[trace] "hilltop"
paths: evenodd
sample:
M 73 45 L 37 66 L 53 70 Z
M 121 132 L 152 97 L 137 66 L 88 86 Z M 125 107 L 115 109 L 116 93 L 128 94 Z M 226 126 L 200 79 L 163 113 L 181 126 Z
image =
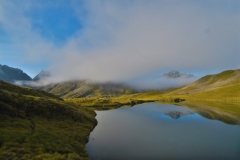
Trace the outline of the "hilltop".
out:
M 87 154 L 85 148 L 85 144 L 88 140 L 88 136 L 96 124 L 95 113 L 92 111 L 78 105 L 66 102 L 56 96 L 46 92 L 24 87 L 19 87 L 6 82 L 0 81 L 0 159 L 76 159 L 87 159 Z

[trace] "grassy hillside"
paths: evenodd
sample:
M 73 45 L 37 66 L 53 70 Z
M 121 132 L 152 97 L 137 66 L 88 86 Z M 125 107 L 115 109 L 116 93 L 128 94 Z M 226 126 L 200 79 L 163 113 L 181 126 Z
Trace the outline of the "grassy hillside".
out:
M 64 159 L 87 159 L 87 154 L 85 148 L 85 144 L 88 140 L 88 136 L 96 124 L 95 113 L 92 111 L 76 105 L 68 103 L 51 94 L 45 92 L 32 89 L 19 87 L 0 81 L 0 159 Z
M 182 97 L 183 97 L 190 100 L 201 100 L 224 101 L 231 101 L 240 102 L 240 82 L 237 83 L 225 86 L 222 86 L 211 89 L 204 91 L 190 94 L 181 96 Z
M 124 85 L 115 83 L 90 83 L 86 81 L 69 81 L 71 82 L 66 82 L 55 84 L 53 84 L 41 87 L 39 89 L 43 90 L 63 98 L 74 98 L 87 97 L 106 96 L 116 96 L 126 94 L 134 93 L 135 91 L 132 89 Z
M 198 93 L 211 90 L 220 88 L 225 87 L 226 89 L 230 86 L 232 90 L 235 86 L 236 87 L 238 87 L 240 83 L 240 69 L 236 70 L 230 70 L 224 71 L 218 74 L 210 75 L 205 76 L 203 77 L 191 84 L 178 90 L 177 91 L 178 94 L 185 94 Z M 235 89 L 232 91 L 236 91 L 236 89 Z M 224 94 L 228 94 L 227 92 Z M 234 87 L 231 87 L 233 86 L 234 84 Z

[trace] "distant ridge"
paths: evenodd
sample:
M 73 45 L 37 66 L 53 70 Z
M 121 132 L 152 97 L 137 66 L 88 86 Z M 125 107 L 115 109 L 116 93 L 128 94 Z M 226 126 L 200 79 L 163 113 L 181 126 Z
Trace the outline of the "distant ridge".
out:
M 101 96 L 99 97 L 109 96 L 113 96 L 125 94 L 136 93 L 136 91 L 129 87 L 123 84 L 110 82 L 100 83 L 93 83 L 86 80 L 77 80 L 75 81 L 69 81 L 57 83 L 54 83 L 46 85 L 40 85 L 36 87 L 33 87 L 50 93 L 51 93 L 59 97 L 66 98 L 73 98 L 88 97 Z M 38 83 L 41 84 L 41 81 L 45 79 L 46 78 L 51 76 L 51 73 L 47 71 L 43 70 L 38 75 L 33 78 L 33 81 Z
M 168 78 L 191 78 L 195 76 L 191 74 L 180 73 L 179 71 L 170 71 L 170 72 L 163 74 L 163 76 L 161 77 Z
M 116 83 L 112 83 L 108 82 L 104 83 L 91 83 L 85 80 L 80 80 L 78 81 L 71 81 L 53 84 L 45 85 L 46 86 L 37 87 L 38 89 L 51 93 L 60 97 L 67 98 L 73 98 L 88 97 L 101 96 L 99 97 L 106 96 L 115 96 L 125 94 L 137 93 L 135 91 L 129 87 L 122 84 Z
M 7 82 L 14 83 L 16 81 L 31 81 L 32 79 L 32 78 L 21 70 L 22 69 L 14 68 L 10 67 L 6 65 L 1 65 L 0 63 L 0 80 L 6 81 Z

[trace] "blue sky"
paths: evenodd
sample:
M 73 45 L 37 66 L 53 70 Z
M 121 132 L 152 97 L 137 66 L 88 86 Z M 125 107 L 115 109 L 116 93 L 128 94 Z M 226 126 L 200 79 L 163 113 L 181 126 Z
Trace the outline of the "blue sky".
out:
M 177 70 L 201 76 L 205 74 L 215 73 L 223 70 L 239 68 L 240 50 L 240 1 L 236 0 L 227 1 L 225 0 L 194 1 L 184 0 L 174 0 L 170 1 L 166 0 L 126 0 L 122 1 L 112 0 L 103 0 L 99 1 L 89 0 L 25 0 L 21 1 L 17 0 L 2 0 L 0 3 L 0 64 L 5 64 L 13 67 L 20 68 L 33 77 L 43 69 L 53 71 L 55 76 L 52 80 L 62 81 L 72 79 L 82 79 L 86 78 L 99 81 L 122 81 L 150 75 L 158 75 L 171 70 Z
M 52 41 L 56 45 L 64 45 L 69 37 L 71 37 L 76 31 L 81 30 L 82 26 L 81 21 L 80 21 L 72 7 L 72 4 L 67 1 L 62 2 L 58 5 L 59 1 L 55 1 L 49 5 L 37 8 L 32 8 L 24 14 L 31 20 L 32 29 L 39 32 L 39 33 L 44 39 L 48 39 Z
M 8 25 L 18 25 L 16 24 L 6 24 L 11 22 L 11 18 L 18 18 L 20 17 L 13 14 L 21 14 L 20 22 L 26 19 L 29 24 L 32 31 L 45 41 L 53 44 L 53 46 L 60 47 L 65 44 L 68 38 L 74 35 L 75 31 L 81 30 L 82 26 L 81 22 L 77 16 L 75 11 L 73 8 L 73 3 L 66 1 L 59 0 L 51 1 L 46 0 L 40 1 L 12 1 L 6 1 L 0 2 L 3 12 L 9 16 L 2 15 L 5 19 L 9 18 L 7 23 L 4 18 L 0 24 L 0 45 L 1 51 L 0 56 L 1 64 L 5 64 L 14 67 L 22 69 L 33 77 L 42 70 L 48 67 L 51 62 L 46 59 L 41 61 L 35 61 L 27 60 L 23 57 L 26 56 L 25 50 L 21 48 L 21 42 L 16 42 L 15 38 L 19 38 L 20 34 L 16 33 L 17 34 L 11 33 L 14 31 L 8 29 Z M 22 28 L 18 28 L 17 32 L 21 32 Z

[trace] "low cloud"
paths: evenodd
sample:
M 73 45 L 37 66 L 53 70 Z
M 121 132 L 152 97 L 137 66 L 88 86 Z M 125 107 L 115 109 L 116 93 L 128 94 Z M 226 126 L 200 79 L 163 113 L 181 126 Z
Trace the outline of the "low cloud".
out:
M 192 72 L 202 72 L 212 70 L 222 70 L 240 67 L 239 63 L 240 55 L 240 47 L 239 43 L 240 39 L 240 11 L 231 11 L 224 7 L 224 1 L 214 3 L 215 6 L 209 7 L 205 6 L 199 2 L 193 1 L 170 1 L 93 1 L 84 1 L 84 5 L 78 1 L 71 1 L 76 14 L 83 25 L 81 29 L 68 39 L 68 41 L 60 47 L 51 42 L 41 37 L 39 33 L 31 29 L 31 21 L 25 17 L 22 11 L 28 9 L 23 7 L 15 11 L 19 14 L 20 25 L 15 25 L 13 21 L 16 17 L 7 20 L 8 16 L 2 16 L 0 22 L 4 25 L 13 27 L 8 30 L 13 33 L 13 37 L 23 38 L 15 42 L 25 51 L 26 55 L 22 59 L 33 59 L 39 62 L 46 58 L 50 65 L 45 69 L 50 71 L 52 75 L 45 81 L 52 82 L 57 82 L 80 79 L 89 79 L 95 81 L 115 81 L 124 82 L 149 73 L 175 70 Z M 151 88 L 151 84 L 165 86 L 169 84 L 174 85 L 171 81 L 159 80 L 140 82 Z M 9 13 L 8 8 L 0 8 L 3 13 Z M 80 7 L 85 10 L 87 14 L 83 17 Z M 179 81 L 177 86 L 184 85 L 185 81 Z M 18 7 L 11 3 L 9 6 L 15 9 Z M 28 1 L 30 7 L 32 1 Z M 229 2 L 233 6 L 235 2 Z M 24 35 L 20 34 L 23 29 Z
M 126 83 L 136 89 L 144 91 L 144 90 L 148 91 L 149 90 L 166 90 L 174 88 L 182 87 L 187 85 L 197 80 L 198 79 L 197 77 L 185 78 L 166 78 L 160 77 L 162 78 L 152 79 L 147 79 L 141 80 L 131 81 L 128 83 Z

